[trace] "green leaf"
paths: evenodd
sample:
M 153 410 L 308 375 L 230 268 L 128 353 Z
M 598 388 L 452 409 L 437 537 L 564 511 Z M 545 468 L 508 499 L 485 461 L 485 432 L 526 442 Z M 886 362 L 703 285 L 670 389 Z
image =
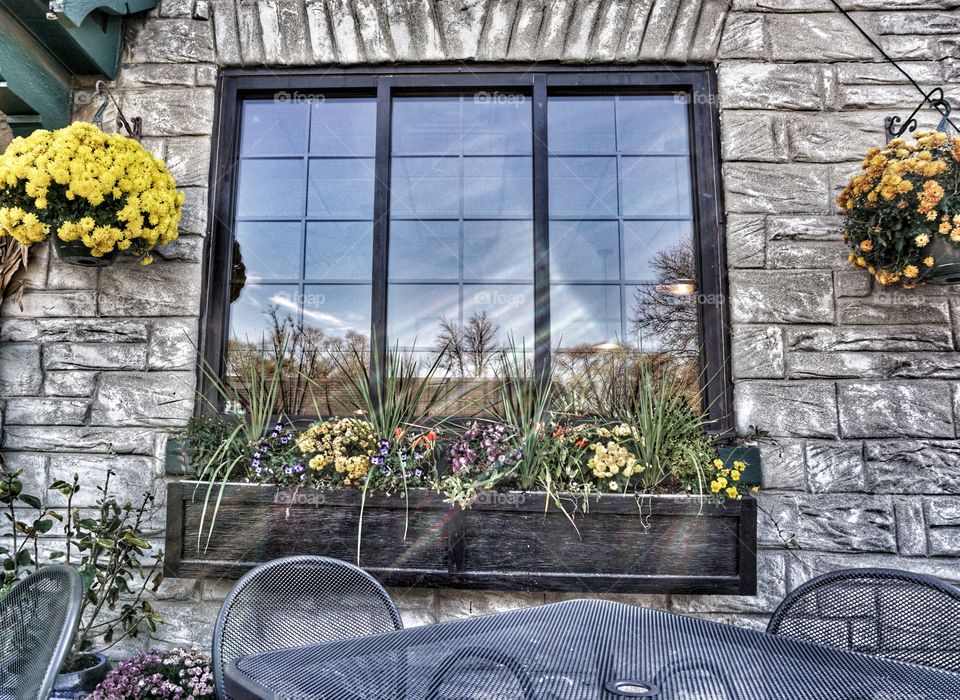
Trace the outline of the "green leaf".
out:
M 56 560 L 61 559 L 65 557 L 65 552 L 63 551 L 55 551 L 50 553 L 49 557 Z
M 38 509 L 42 509 L 42 503 L 40 499 L 35 496 L 28 494 L 22 494 L 17 498 L 22 502 L 34 508 Z
M 35 520 L 33 526 L 36 531 L 41 534 L 45 534 L 51 530 L 54 524 L 53 520 L 45 519 Z

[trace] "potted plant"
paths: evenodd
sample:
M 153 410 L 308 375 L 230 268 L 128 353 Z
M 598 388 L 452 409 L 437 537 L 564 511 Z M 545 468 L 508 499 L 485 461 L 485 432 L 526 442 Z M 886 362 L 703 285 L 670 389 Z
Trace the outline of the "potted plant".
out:
M 587 385 L 574 386 L 548 372 L 536 376 L 519 353 L 509 347 L 500 351 L 495 373 L 496 393 L 476 399 L 485 405 L 474 420 L 440 420 L 447 389 L 438 363 L 419 365 L 397 353 L 388 353 L 385 368 L 366 371 L 367 348 L 335 354 L 340 378 L 355 401 L 351 414 L 324 418 L 299 428 L 283 417 L 269 421 L 282 365 L 266 357 L 244 363 L 247 373 L 230 374 L 227 383 L 211 375 L 224 400 L 247 408 L 221 420 L 196 418 L 182 435 L 191 448 L 181 455 L 192 478 L 168 483 L 165 574 L 180 577 L 238 577 L 253 564 L 284 555 L 312 553 L 354 560 L 390 585 L 612 592 L 752 593 L 755 589 L 756 504 L 742 451 L 719 455 L 703 416 L 689 399 L 689 386 L 662 359 L 625 351 L 596 362 Z
M 208 656 L 197 651 L 174 648 L 166 651 L 160 650 L 140 652 L 122 661 L 109 673 L 89 696 L 87 700 L 107 700 L 147 698 L 192 698 L 196 700 L 214 700 L 216 696 L 211 660 Z
M 850 247 L 849 260 L 856 267 L 867 269 L 881 285 L 900 284 L 907 289 L 928 281 L 960 282 L 960 137 L 950 138 L 943 132 L 915 132 L 912 143 L 900 138 L 890 141 L 885 148 L 872 148 L 861 164 L 862 172 L 854 176 L 839 195 L 837 202 L 845 216 L 843 239 Z
M 48 534 L 58 521 L 62 524 L 66 547 L 49 554 L 50 563 L 63 563 L 78 567 L 84 586 L 79 623 L 70 653 L 61 670 L 51 698 L 75 698 L 79 692 L 90 692 L 106 675 L 111 665 L 103 653 L 128 636 L 136 636 L 144 627 L 154 631 L 160 619 L 144 596 L 148 586 L 157 587 L 162 579 L 157 571 L 164 554 L 158 551 L 148 561 L 144 559 L 151 546 L 143 537 L 142 529 L 154 498 L 146 493 L 136 504 L 119 500 L 109 492 L 112 471 L 108 470 L 104 483 L 96 488 L 100 494 L 91 515 L 74 506 L 74 498 L 81 488 L 77 474 L 71 482 L 54 481 L 49 490 L 66 497 L 66 512 L 44 506 L 40 497 L 24 493 L 19 471 L 0 472 L 0 499 L 12 528 L 8 535 L 12 547 L 0 548 L 3 567 L 3 592 L 24 576 L 43 565 L 40 559 L 39 535 Z M 32 517 L 24 517 L 24 512 L 32 512 Z
M 110 265 L 121 251 L 126 251 L 138 257 L 143 265 L 151 263 L 153 246 L 166 244 L 176 239 L 184 199 L 162 161 L 152 155 L 136 141 L 118 134 L 106 134 L 92 124 L 77 122 L 56 131 L 37 130 L 28 136 L 14 139 L 0 157 L 0 236 L 10 236 L 27 247 L 51 237 L 59 257 L 67 263 L 88 266 Z

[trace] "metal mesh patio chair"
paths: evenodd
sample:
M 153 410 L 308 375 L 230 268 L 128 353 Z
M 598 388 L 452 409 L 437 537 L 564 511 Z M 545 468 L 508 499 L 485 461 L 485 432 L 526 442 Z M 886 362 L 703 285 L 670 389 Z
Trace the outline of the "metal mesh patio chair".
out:
M 388 632 L 403 629 L 400 615 L 386 590 L 371 576 L 358 567 L 339 560 L 316 556 L 296 556 L 271 561 L 250 571 L 237 582 L 223 603 L 215 628 L 213 644 L 213 663 L 216 689 L 219 697 L 229 699 L 224 689 L 224 668 L 240 656 L 278 649 Z
M 70 649 L 76 629 L 82 597 L 82 584 L 80 574 L 72 567 L 58 565 L 43 567 L 14 586 L 0 601 L 0 699 L 5 700 L 46 700 L 52 689 L 61 666 Z
M 960 672 L 960 590 L 928 576 L 893 569 L 847 569 L 828 573 L 802 584 L 781 602 L 770 621 L 766 632 L 895 659 Z

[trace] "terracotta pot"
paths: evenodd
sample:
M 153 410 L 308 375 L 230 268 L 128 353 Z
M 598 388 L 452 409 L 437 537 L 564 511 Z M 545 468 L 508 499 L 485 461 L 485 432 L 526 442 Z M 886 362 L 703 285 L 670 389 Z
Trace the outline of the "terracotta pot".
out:
M 50 237 L 59 258 L 68 264 L 87 267 L 105 267 L 113 264 L 119 253 L 116 249 L 100 257 L 93 256 L 90 250 L 80 240 L 67 242 L 60 239 L 54 232 Z

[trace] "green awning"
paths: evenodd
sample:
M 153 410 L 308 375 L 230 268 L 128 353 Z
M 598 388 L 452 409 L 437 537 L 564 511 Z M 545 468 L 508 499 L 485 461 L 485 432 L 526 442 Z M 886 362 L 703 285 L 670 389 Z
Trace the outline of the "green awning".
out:
M 114 80 L 119 66 L 123 15 L 155 8 L 155 0 L 0 0 L 0 111 L 7 115 L 7 120 L 16 135 L 23 135 L 37 128 L 58 129 L 70 122 L 72 78 L 79 75 L 101 75 Z

